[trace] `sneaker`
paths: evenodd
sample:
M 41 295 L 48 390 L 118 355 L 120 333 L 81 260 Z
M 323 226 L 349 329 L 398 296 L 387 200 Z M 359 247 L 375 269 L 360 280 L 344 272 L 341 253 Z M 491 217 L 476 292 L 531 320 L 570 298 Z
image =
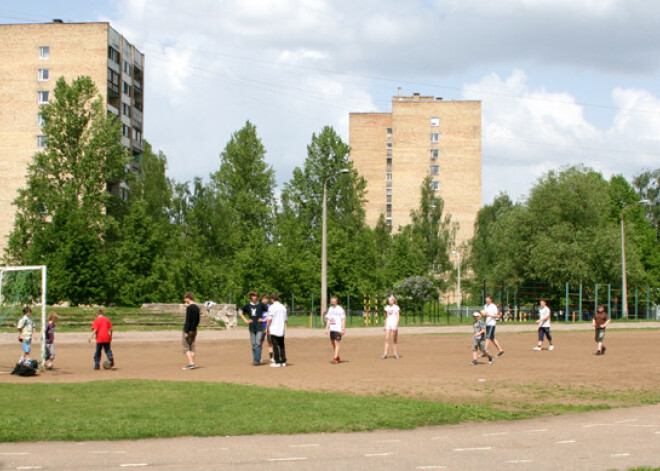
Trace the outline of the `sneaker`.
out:
M 98 366 L 94 366 L 94 370 L 100 370 L 100 367 Z
M 262 362 L 254 361 L 253 362 L 253 366 L 259 366 L 261 363 Z
M 396 354 L 394 356 L 395 359 L 400 359 L 401 357 L 400 355 Z
M 599 350 L 598 349 L 595 353 L 595 355 L 599 356 L 600 354 L 601 356 L 601 351 Z
M 191 370 L 195 368 L 195 365 L 194 364 L 190 364 L 182 368 L 184 370 Z
M 271 363 L 275 363 L 275 361 L 273 357 L 271 357 L 270 360 Z
M 270 367 L 276 368 L 277 367 L 281 367 L 281 364 L 277 363 L 271 363 Z
M 382 354 L 381 359 L 387 359 L 387 355 L 383 355 Z
M 537 346 L 532 349 L 536 351 L 541 351 L 542 349 L 541 347 Z
M 604 345 L 602 351 L 602 353 L 600 354 L 604 355 L 606 351 L 606 347 Z
M 111 368 L 115 366 L 114 358 L 110 358 L 109 361 L 110 359 L 110 364 Z
M 548 349 L 550 351 L 552 351 L 554 348 L 553 344 L 552 346 L 551 344 Z
M 333 364 L 337 364 L 339 363 L 339 359 L 337 358 L 333 358 L 335 359 L 331 360 L 332 365 Z
M 480 358 L 486 358 L 488 355 L 486 353 L 482 353 L 480 356 Z
M 500 351 L 497 355 L 498 357 L 503 355 L 504 353 L 503 349 L 502 351 Z
M 493 362 L 494 357 L 492 356 L 493 355 L 489 356 L 489 364 L 492 364 Z
M 472 366 L 476 366 L 478 364 L 477 360 L 473 360 L 470 364 Z
M 285 367 L 288 365 L 285 363 L 286 362 L 280 364 L 281 367 Z

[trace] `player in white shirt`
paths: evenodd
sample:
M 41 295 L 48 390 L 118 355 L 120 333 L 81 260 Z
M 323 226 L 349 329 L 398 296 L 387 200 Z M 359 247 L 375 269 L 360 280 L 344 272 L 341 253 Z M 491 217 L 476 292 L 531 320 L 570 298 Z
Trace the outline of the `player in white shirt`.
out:
M 486 303 L 484 307 L 486 320 L 485 319 L 486 329 L 486 350 L 488 350 L 489 344 L 490 342 L 494 343 L 498 350 L 497 356 L 501 356 L 504 352 L 499 342 L 495 338 L 495 332 L 497 320 L 501 317 L 498 307 L 494 304 L 491 296 L 486 296 Z
M 330 339 L 334 352 L 332 363 L 336 364 L 340 362 L 339 352 L 340 350 L 340 341 L 345 332 L 346 313 L 342 307 L 338 305 L 338 296 L 331 296 L 331 305 L 328 309 L 325 316 L 326 322 L 326 326 L 325 333 L 330 335 Z
M 270 296 L 273 303 L 268 309 L 266 329 L 272 338 L 275 362 L 270 365 L 272 367 L 286 367 L 286 358 L 284 341 L 285 331 L 285 326 L 287 319 L 287 312 L 286 307 L 279 302 L 279 293 L 274 293 Z
M 553 350 L 554 346 L 553 345 L 552 337 L 550 331 L 550 316 L 551 312 L 549 308 L 545 299 L 541 299 L 540 302 L 539 315 L 539 319 L 535 322 L 539 325 L 538 330 L 538 345 L 533 349 L 538 351 L 542 350 L 542 345 L 544 336 L 547 337 L 549 344 L 548 350 Z
M 394 296 L 390 296 L 388 299 L 388 304 L 384 309 L 387 316 L 384 329 L 385 333 L 385 337 L 384 352 L 381 358 L 386 360 L 388 352 L 390 334 L 392 335 L 394 358 L 399 359 L 400 357 L 397 350 L 398 338 L 398 328 L 400 313 L 400 309 Z

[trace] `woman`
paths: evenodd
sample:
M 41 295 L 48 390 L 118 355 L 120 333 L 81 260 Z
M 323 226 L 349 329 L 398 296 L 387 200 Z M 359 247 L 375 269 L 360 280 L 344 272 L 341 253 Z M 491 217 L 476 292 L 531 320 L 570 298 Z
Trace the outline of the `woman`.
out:
M 384 331 L 385 329 L 385 335 L 384 352 L 381 358 L 386 360 L 388 353 L 390 335 L 392 336 L 394 357 L 396 359 L 400 358 L 397 348 L 398 340 L 398 329 L 400 309 L 394 296 L 390 296 L 388 299 L 388 304 L 385 308 L 385 312 L 387 316 Z

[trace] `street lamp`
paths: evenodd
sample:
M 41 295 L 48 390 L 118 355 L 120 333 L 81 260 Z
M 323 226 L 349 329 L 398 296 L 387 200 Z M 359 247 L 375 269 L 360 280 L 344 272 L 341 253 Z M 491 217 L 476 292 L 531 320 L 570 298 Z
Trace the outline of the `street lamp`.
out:
M 461 305 L 461 300 L 462 296 L 461 287 L 461 272 L 462 256 L 460 252 L 453 250 L 452 254 L 457 256 L 457 268 L 458 272 L 457 283 L 457 306 L 460 311 Z
M 328 176 L 324 181 L 323 188 L 322 215 L 322 256 L 321 279 L 321 317 L 323 318 L 327 309 L 327 184 L 330 179 L 340 174 L 345 174 L 350 172 L 350 170 L 345 168 L 337 171 Z
M 647 205 L 651 203 L 647 198 L 628 205 L 621 210 L 620 225 L 621 223 L 621 246 L 622 268 L 622 318 L 628 318 L 627 293 L 627 280 L 626 265 L 625 242 L 624 217 L 625 211 L 639 204 Z

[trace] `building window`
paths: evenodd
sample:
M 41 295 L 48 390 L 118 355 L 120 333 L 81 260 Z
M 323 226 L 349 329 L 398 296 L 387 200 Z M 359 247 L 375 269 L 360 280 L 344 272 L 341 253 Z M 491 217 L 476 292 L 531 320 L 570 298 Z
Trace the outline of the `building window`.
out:
M 122 104 L 122 114 L 128 117 L 132 116 L 131 115 L 131 108 L 129 104 L 123 103 Z
M 130 88 L 131 88 L 129 84 L 128 83 L 124 81 L 123 84 L 123 93 L 127 95 L 130 95 Z
M 119 51 L 118 51 L 111 46 L 108 46 L 108 58 L 114 62 L 118 64 L 119 64 L 120 59 L 120 55 Z
M 44 125 L 45 123 L 44 119 L 42 115 L 42 113 L 37 113 L 37 123 L 40 127 Z
M 131 76 L 131 67 L 128 61 L 124 60 L 123 63 L 123 70 L 126 75 Z
M 390 227 L 392 226 L 392 222 L 391 218 L 387 218 L 386 221 L 386 225 Z
M 387 204 L 386 207 L 386 216 L 387 218 L 391 218 L 392 216 L 392 204 Z
M 392 128 L 386 128 L 386 131 L 388 135 L 391 135 L 392 133 Z
M 47 104 L 49 99 L 49 92 L 47 91 L 38 91 L 38 104 Z
M 42 68 L 38 69 L 38 80 L 41 81 L 48 81 L 49 79 L 49 69 L 45 68 Z
M 431 187 L 433 191 L 439 191 L 440 187 L 440 183 L 436 181 L 434 181 L 431 183 Z
M 439 142 L 439 138 L 440 134 L 438 133 L 431 133 L 430 138 L 431 136 L 431 142 L 433 143 L 437 143 Z
M 49 46 L 39 46 L 39 59 L 41 59 L 45 60 L 49 59 Z
M 430 152 L 430 157 L 432 160 L 436 160 L 439 156 L 439 149 L 431 149 Z
M 37 147 L 42 148 L 46 147 L 47 137 L 48 136 L 42 135 L 38 135 L 37 138 Z
M 439 173 L 439 166 L 437 165 L 432 165 L 430 168 L 431 174 L 434 175 L 438 175 Z
M 386 181 L 390 181 L 391 183 L 392 179 L 392 174 L 391 172 L 387 172 L 386 175 Z
M 135 141 L 140 142 L 141 142 L 142 138 L 142 134 L 141 130 L 137 129 L 138 128 L 133 128 L 133 137 Z
M 390 156 L 386 161 L 387 166 L 387 170 L 390 171 L 391 171 L 392 163 L 392 159 Z
M 430 126 L 433 127 L 438 127 L 439 125 L 439 118 L 435 117 L 434 117 L 430 119 Z
M 124 124 L 122 124 L 122 135 L 125 137 L 130 139 L 130 135 L 131 135 L 130 131 L 130 127 Z
M 387 144 L 387 149 L 391 150 L 392 148 L 392 144 L 393 143 L 389 142 Z

